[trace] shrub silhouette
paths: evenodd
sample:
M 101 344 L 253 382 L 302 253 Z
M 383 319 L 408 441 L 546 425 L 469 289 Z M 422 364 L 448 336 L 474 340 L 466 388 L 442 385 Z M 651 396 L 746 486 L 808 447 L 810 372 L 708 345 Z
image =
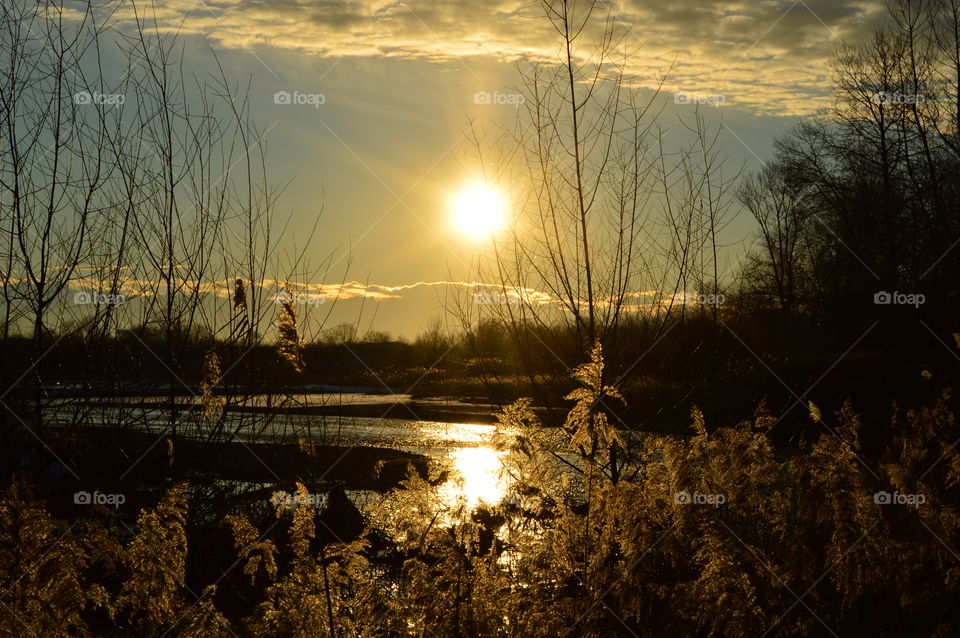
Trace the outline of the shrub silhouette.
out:
M 960 458 L 953 445 L 959 436 L 948 390 L 917 410 L 895 409 L 893 424 L 898 435 L 887 448 L 871 455 L 860 443 L 863 425 L 850 402 L 830 416 L 810 404 L 810 417 L 821 433 L 809 444 L 785 452 L 776 450 L 768 437 L 778 420 L 761 407 L 749 421 L 711 429 L 694 407 L 688 434 L 626 437 L 603 417 L 602 397 L 617 397 L 603 382 L 603 352 L 596 347 L 588 363 L 574 372 L 584 388 L 569 395 L 575 404 L 565 428 L 543 427 L 528 398 L 507 406 L 499 416 L 497 441 L 507 448 L 503 470 L 510 487 L 505 499 L 470 509 L 439 494 L 440 473 L 424 478 L 413 471 L 400 487 L 364 507 L 368 527 L 357 541 L 320 543 L 317 525 L 323 523 L 302 484 L 295 509 L 279 505 L 273 525 L 263 530 L 239 514 L 220 521 L 233 533 L 237 574 L 254 592 L 239 617 L 225 617 L 217 603 L 230 594 L 219 581 L 187 584 L 188 553 L 187 490 L 177 485 L 131 526 L 94 510 L 72 525 L 53 517 L 25 487 L 14 482 L 0 497 L 0 635 L 84 636 L 123 633 L 184 636 L 662 636 L 955 635 L 960 564 L 950 548 L 960 546 L 956 495 Z M 921 503 L 882 502 L 882 493 L 924 496 Z M 609 449 L 619 449 L 619 473 L 610 473 Z M 278 524 L 287 535 L 269 535 Z

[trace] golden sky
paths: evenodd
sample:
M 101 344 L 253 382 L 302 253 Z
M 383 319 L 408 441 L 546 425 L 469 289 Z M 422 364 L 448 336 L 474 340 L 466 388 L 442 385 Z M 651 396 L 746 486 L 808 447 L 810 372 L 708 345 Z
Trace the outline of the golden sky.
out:
M 316 265 L 333 263 L 319 271 L 304 270 L 301 280 L 315 287 L 356 280 L 377 293 L 369 298 L 382 304 L 373 328 L 412 334 L 442 306 L 442 285 L 403 287 L 420 282 L 472 282 L 468 272 L 479 247 L 450 231 L 445 202 L 470 176 L 470 147 L 465 138 L 471 120 L 491 130 L 507 125 L 519 113 L 515 105 L 477 103 L 477 93 L 511 95 L 525 63 L 555 60 L 559 42 L 537 1 L 456 2 L 448 0 L 372 1 L 350 0 L 168 0 L 151 9 L 137 5 L 143 19 L 170 34 L 179 33 L 191 72 L 215 71 L 214 54 L 237 84 L 249 84 L 251 113 L 260 126 L 274 179 L 287 185 L 277 211 L 290 217 L 290 242 L 300 244 L 322 210 L 322 221 L 312 247 Z M 690 108 L 672 103 L 674 94 L 720 97 L 721 107 L 705 109 L 711 124 L 723 127 L 720 144 L 734 162 L 754 171 L 772 152 L 773 142 L 802 117 L 831 106 L 830 61 L 841 41 L 854 41 L 870 32 L 882 13 L 882 2 L 859 0 L 736 1 L 700 0 L 602 2 L 588 30 L 598 36 L 608 19 L 620 30 L 629 84 L 647 93 L 669 69 L 664 89 L 663 129 L 683 130 L 680 119 Z M 739 219 L 728 229 L 732 269 L 753 230 L 749 219 Z M 129 5 L 112 16 L 119 29 L 132 22 Z M 350 320 L 362 294 L 343 304 L 341 319 Z

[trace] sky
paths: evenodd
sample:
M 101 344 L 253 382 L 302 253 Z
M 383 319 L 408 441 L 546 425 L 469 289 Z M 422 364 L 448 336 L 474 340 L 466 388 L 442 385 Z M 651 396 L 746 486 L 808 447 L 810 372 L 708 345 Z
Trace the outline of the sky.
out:
M 364 297 L 361 331 L 371 328 L 411 337 L 443 309 L 444 297 L 457 282 L 475 283 L 469 270 L 487 244 L 459 234 L 450 224 L 449 200 L 471 180 L 476 158 L 467 137 L 472 121 L 490 132 L 509 125 L 521 112 L 514 100 L 521 70 L 531 63 L 556 60 L 558 40 L 539 3 L 526 1 L 459 2 L 444 0 L 198 0 L 159 1 L 150 17 L 164 31 L 179 33 L 188 69 L 199 74 L 216 71 L 217 59 L 233 82 L 249 86 L 250 108 L 268 151 L 270 178 L 286 186 L 276 211 L 287 222 L 286 242 L 300 246 L 321 215 L 309 252 L 312 264 L 331 263 L 327 272 L 309 272 L 303 276 L 314 285 L 354 282 L 352 298 L 339 301 L 331 321 L 351 321 L 360 316 L 360 300 Z M 677 118 L 688 117 L 694 105 L 673 103 L 675 94 L 709 97 L 714 105 L 701 107 L 709 123 L 720 128 L 719 146 L 732 165 L 754 171 L 773 155 L 773 143 L 801 118 L 831 106 L 830 61 L 842 41 L 855 41 L 869 33 L 882 11 L 881 2 L 837 0 L 719 2 L 714 0 L 631 1 L 602 3 L 590 28 L 599 35 L 603 19 L 610 19 L 624 36 L 627 83 L 648 96 L 664 73 L 662 125 L 684 140 Z M 749 245 L 754 228 L 747 214 L 739 211 L 726 232 L 731 266 Z M 133 19 L 128 8 L 113 16 L 119 26 Z

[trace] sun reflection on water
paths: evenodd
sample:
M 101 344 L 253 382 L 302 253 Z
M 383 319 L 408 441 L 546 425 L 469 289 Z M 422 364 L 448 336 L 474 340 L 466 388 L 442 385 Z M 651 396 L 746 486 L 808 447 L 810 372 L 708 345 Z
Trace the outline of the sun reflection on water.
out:
M 508 485 L 506 477 L 502 475 L 501 457 L 507 453 L 488 447 L 471 447 L 452 450 L 449 455 L 452 462 L 452 477 L 442 485 L 440 492 L 445 502 L 452 507 L 462 504 L 469 510 L 483 502 L 491 505 L 498 503 L 505 495 Z

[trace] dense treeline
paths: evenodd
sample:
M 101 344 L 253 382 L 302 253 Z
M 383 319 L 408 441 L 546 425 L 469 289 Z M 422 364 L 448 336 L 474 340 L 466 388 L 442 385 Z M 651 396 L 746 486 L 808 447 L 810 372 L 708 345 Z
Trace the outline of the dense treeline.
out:
M 960 160 L 960 63 L 957 59 L 957 6 L 951 2 L 892 2 L 887 23 L 868 41 L 843 47 L 834 65 L 833 84 L 836 108 L 806 119 L 777 144 L 776 158 L 740 186 L 740 199 L 760 224 L 760 249 L 753 269 L 748 270 L 750 288 L 767 306 L 789 313 L 811 313 L 848 326 L 859 326 L 849 319 L 851 311 L 861 318 L 878 291 L 925 295 L 917 314 L 939 324 L 959 310 L 955 279 L 960 257 L 954 249 L 960 230 L 958 167 Z M 881 316 L 879 309 L 867 315 Z

